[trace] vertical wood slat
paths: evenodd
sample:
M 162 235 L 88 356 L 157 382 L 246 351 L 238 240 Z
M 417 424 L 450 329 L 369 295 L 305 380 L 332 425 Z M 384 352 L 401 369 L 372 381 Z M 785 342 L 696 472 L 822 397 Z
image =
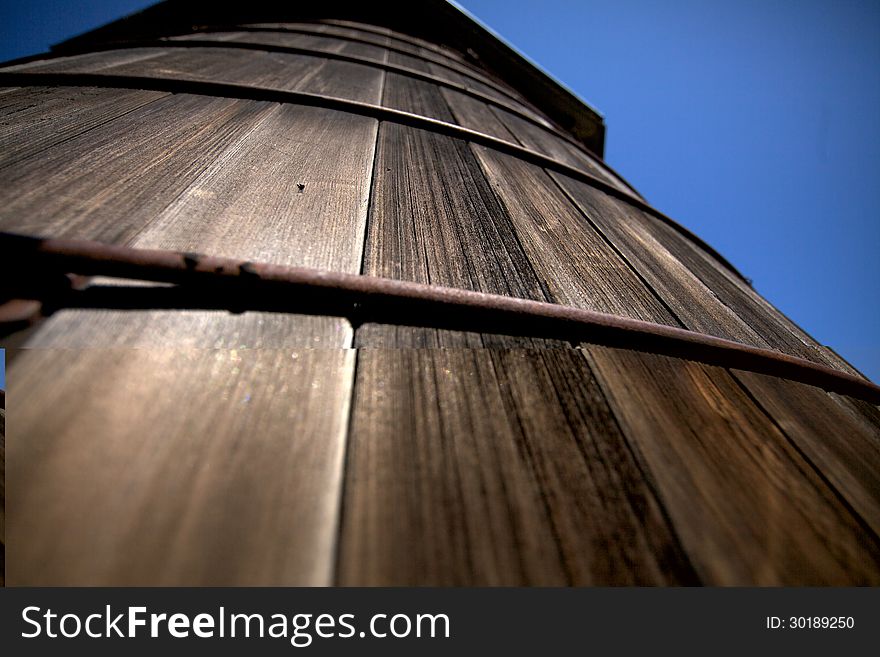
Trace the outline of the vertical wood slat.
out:
M 381 102 L 378 92 L 383 71 L 378 68 L 354 63 L 293 54 L 217 48 L 191 48 L 185 49 L 137 48 L 131 50 L 111 51 L 46 60 L 30 65 L 29 72 L 97 72 L 179 80 L 197 80 L 238 84 L 258 87 L 311 93 L 375 104 Z
M 201 169 L 195 180 L 174 180 L 174 173 L 156 166 L 157 175 L 168 180 L 153 188 L 174 184 L 165 199 L 167 205 L 123 240 L 136 247 L 211 253 L 216 255 L 358 273 L 360 265 L 377 124 L 375 120 L 314 108 L 268 104 L 252 122 L 213 156 L 201 161 L 203 152 L 178 150 L 175 157 L 192 157 L 200 164 L 183 166 Z M 153 346 L 183 344 L 212 347 L 255 346 L 347 346 L 352 334 L 348 322 L 338 318 L 318 320 L 262 313 L 231 317 L 222 313 L 157 311 L 107 311 L 66 311 L 51 318 L 29 343 L 34 346 L 84 346 L 106 344 Z M 91 176 L 75 181 L 77 195 L 92 212 L 87 216 L 89 229 L 97 227 L 99 218 L 116 227 L 123 200 L 111 195 L 101 198 Z M 113 159 L 94 146 L 95 134 L 88 134 L 81 154 L 67 142 L 60 157 L 72 173 L 92 168 L 92 163 Z M 134 158 L 149 157 L 140 145 L 121 158 L 116 156 L 116 166 L 101 182 L 115 192 L 114 173 L 141 169 Z M 108 150 L 114 149 L 113 131 L 127 132 L 130 124 L 108 125 Z M 164 113 L 140 127 L 146 135 L 159 128 Z M 58 198 L 58 216 L 62 218 L 71 194 Z M 34 189 L 34 202 L 46 213 L 46 205 Z M 14 223 L 12 216 L 8 225 L 23 232 L 34 229 Z M 130 181 L 140 188 L 144 177 Z M 166 112 L 177 115 L 173 103 Z M 47 154 L 39 153 L 36 165 Z
M 584 218 L 543 169 L 483 147 L 472 145 L 473 149 L 485 171 L 490 183 L 504 204 L 526 253 L 554 302 L 622 316 L 675 326 L 681 325 L 646 284 L 634 274 L 627 263 Z
M 547 297 L 517 239 L 504 208 L 499 203 L 473 153 L 463 141 L 396 124 L 383 124 L 380 129 L 376 171 L 364 269 L 366 274 L 541 300 Z
M 326 585 L 331 583 L 345 432 L 354 354 L 346 350 L 246 350 L 120 349 L 52 350 L 30 349 L 17 356 L 8 373 L 10 403 L 16 410 L 10 418 L 7 574 L 9 585 Z
M 726 370 L 672 358 L 591 346 L 587 357 L 644 469 L 653 482 L 685 550 L 704 582 L 716 584 L 784 585 L 833 585 L 874 584 L 880 583 L 880 544 L 865 532 L 847 508 L 762 411 L 758 409 Z
M 713 258 L 705 253 L 675 230 L 643 212 L 637 212 L 637 221 L 709 287 L 721 300 L 758 331 L 773 348 L 858 375 L 852 367 L 832 351 L 819 344 L 741 280 L 732 275 Z
M 456 122 L 439 87 L 430 83 L 389 72 L 386 76 L 386 83 L 383 101 L 384 106 L 452 123 Z
M 86 347 L 86 351 L 32 350 L 18 360 L 9 380 L 30 381 L 34 401 L 56 398 L 80 400 L 76 409 L 59 405 L 62 426 L 45 427 L 33 408 L 23 410 L 16 431 L 24 447 L 51 436 L 54 461 L 44 467 L 33 452 L 19 451 L 16 469 L 36 468 L 27 478 L 11 482 L 17 497 L 40 505 L 13 508 L 25 522 L 10 529 L 23 546 L 43 546 L 34 553 L 11 553 L 10 568 L 20 583 L 139 584 L 331 584 L 346 427 L 353 375 L 354 352 L 314 348 L 350 346 L 352 332 L 347 320 L 264 313 L 235 314 L 197 311 L 63 311 L 42 323 L 27 346 Z M 140 129 L 146 136 L 110 158 L 103 157 L 93 129 L 77 150 L 68 139 L 63 152 L 35 154 L 34 161 L 49 157 L 70 174 L 59 182 L 77 193 L 57 196 L 57 219 L 62 222 L 77 198 L 92 215 L 71 230 L 100 229 L 100 217 L 117 230 L 119 217 L 132 221 L 117 238 L 132 245 L 227 254 L 231 256 L 357 272 L 360 266 L 377 127 L 376 120 L 316 108 L 176 96 L 160 111 L 148 111 L 103 125 L 108 150 Z M 131 184 L 154 193 L 167 188 L 142 215 L 155 226 L 137 226 L 116 193 L 127 172 L 140 175 Z M 164 149 L 161 137 L 152 156 L 148 138 L 183 120 L 183 134 L 175 136 L 175 149 Z M 77 177 L 77 168 L 94 170 L 96 162 L 117 161 L 103 177 Z M 95 453 L 102 454 L 102 474 L 84 487 L 77 478 L 93 469 Z M 216 130 L 225 106 L 238 106 L 227 120 L 236 129 Z M 114 345 L 151 347 L 150 351 L 87 349 Z M 145 455 L 155 432 L 168 442 Z M 105 494 L 120 487 L 128 493 L 118 501 Z M 278 351 L 277 347 L 309 347 L 304 352 Z M 100 547 L 88 549 L 95 535 L 103 537 Z M 186 344 L 214 349 L 180 350 Z M 68 459 L 83 465 L 70 473 Z M 44 371 L 55 377 L 34 380 Z M 102 382 L 83 388 L 82 380 Z M 198 170 L 191 179 L 179 173 Z
M 187 40 L 232 41 L 255 44 L 273 45 L 313 50 L 317 53 L 325 52 L 336 53 L 341 52 L 345 44 L 343 41 L 322 36 L 263 32 L 203 32 L 169 37 L 169 40 Z
M 380 128 L 376 169 L 363 270 L 365 274 L 542 300 L 549 298 L 526 256 L 503 207 L 498 201 L 467 142 L 403 126 L 385 123 Z M 358 346 L 394 346 L 409 333 L 414 341 L 402 344 L 447 344 L 445 338 L 454 339 L 457 346 L 474 346 L 473 337 L 449 331 L 367 326 L 357 332 Z
M 686 328 L 756 346 L 767 347 L 768 343 L 726 305 L 719 300 L 715 294 L 656 239 L 639 225 L 639 216 L 632 207 L 588 185 L 553 172 L 549 174 L 565 190 L 585 215 L 614 246 L 672 310 Z
M 871 529 L 876 537 L 880 537 L 880 423 L 872 425 L 861 421 L 847 412 L 846 406 L 838 402 L 823 390 L 808 385 L 755 373 L 735 370 L 734 375 L 747 389 L 756 403 L 775 421 L 792 442 L 853 508 Z
M 477 99 L 449 88 L 442 88 L 441 92 L 455 118 L 455 122 L 464 127 L 484 133 L 515 144 L 517 140 L 492 112 L 486 103 Z
M 696 578 L 625 444 L 583 359 L 572 349 L 520 350 L 368 350 L 360 351 L 350 440 L 342 526 L 338 583 L 344 585 L 517 585 L 694 583 Z
M 147 64 L 146 60 L 168 53 L 168 49 L 158 48 L 126 48 L 124 49 L 82 53 L 77 55 L 67 56 L 52 56 L 21 64 L 3 67 L 3 71 L 21 71 L 34 72 L 43 70 L 57 72 L 101 71 L 111 68 L 122 68 L 137 63 Z
M 458 84 L 468 89 L 478 92 L 487 97 L 495 100 L 502 104 L 513 104 L 526 114 L 539 122 L 549 126 L 551 124 L 534 107 L 524 101 L 520 101 L 505 94 L 489 85 L 449 70 L 428 61 L 427 71 L 438 77 Z
M 163 97 L 97 128 L 84 131 L 77 126 L 63 126 L 70 136 L 57 147 L 44 151 L 35 149 L 13 167 L 3 168 L 3 185 L 0 190 L 0 229 L 36 235 L 90 239 L 114 243 L 127 243 L 200 176 L 204 166 L 250 132 L 271 104 L 177 94 Z
M 0 225 L 4 230 L 128 243 L 138 247 L 210 252 L 217 255 L 355 272 L 360 257 L 377 125 L 375 120 L 316 108 L 178 95 L 163 98 L 97 129 L 63 126 L 71 135 L 58 149 L 37 150 L 14 168 L 5 168 Z
M 76 88 L 27 87 L 12 90 L 3 95 L 0 107 L 0 172 L 13 167 L 18 167 L 21 162 L 72 138 L 140 109 L 153 102 L 168 97 L 166 93 L 149 91 Z
M 528 122 L 510 112 L 498 107 L 492 107 L 491 110 L 524 147 L 534 150 L 575 168 L 589 173 L 609 183 L 615 187 L 629 194 L 633 191 L 614 174 L 602 166 L 586 153 L 579 148 L 550 132 Z

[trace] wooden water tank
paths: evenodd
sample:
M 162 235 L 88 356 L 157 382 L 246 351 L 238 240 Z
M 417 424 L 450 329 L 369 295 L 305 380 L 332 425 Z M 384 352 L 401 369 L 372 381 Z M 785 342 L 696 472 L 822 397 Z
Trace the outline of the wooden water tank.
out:
M 880 395 L 877 388 L 769 305 L 721 255 L 648 203 L 602 160 L 602 118 L 449 4 L 321 2 L 308 8 L 255 2 L 167 2 L 0 70 L 0 208 L 3 346 L 9 348 L 5 540 L 9 585 L 375 585 L 876 584 L 880 581 Z

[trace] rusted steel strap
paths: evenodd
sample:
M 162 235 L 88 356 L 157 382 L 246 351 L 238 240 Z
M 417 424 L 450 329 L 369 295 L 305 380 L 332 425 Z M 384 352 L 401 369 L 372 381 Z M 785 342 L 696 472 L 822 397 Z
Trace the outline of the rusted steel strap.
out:
M 205 308 L 238 311 L 255 310 L 349 317 L 355 326 L 369 322 L 560 339 L 576 343 L 585 342 L 677 357 L 778 376 L 880 404 L 880 388 L 869 381 L 810 361 L 686 330 L 566 306 L 388 279 L 301 268 L 287 267 L 169 251 L 140 250 L 85 241 L 40 239 L 0 233 L 0 272 L 6 287 L 5 298 L 42 299 L 41 294 L 48 294 L 47 306 L 127 309 L 144 308 Z M 71 273 L 87 276 L 107 276 L 175 284 L 174 288 L 98 286 L 77 291 L 64 276 Z
M 565 175 L 588 184 L 651 214 L 672 227 L 706 252 L 743 281 L 750 283 L 738 270 L 713 248 L 686 228 L 640 199 L 588 173 L 536 152 L 486 134 L 453 124 L 403 111 L 366 103 L 311 93 L 260 88 L 237 84 L 138 76 L 85 73 L 46 73 L 0 72 L 0 86 L 69 86 L 136 89 L 203 95 L 215 97 L 233 98 L 321 107 L 370 117 L 413 127 L 476 143 L 513 156 L 530 163 Z

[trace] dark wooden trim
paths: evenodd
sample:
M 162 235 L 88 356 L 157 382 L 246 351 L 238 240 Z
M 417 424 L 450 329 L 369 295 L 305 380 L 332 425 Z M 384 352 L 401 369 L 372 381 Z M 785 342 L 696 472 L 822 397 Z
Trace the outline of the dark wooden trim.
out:
M 748 283 L 747 279 L 717 251 L 689 230 L 641 199 L 581 170 L 536 152 L 486 134 L 443 121 L 377 105 L 316 94 L 260 88 L 236 84 L 137 76 L 90 73 L 46 73 L 0 72 L 0 86 L 70 86 L 136 89 L 243 99 L 314 106 L 367 116 L 383 121 L 388 121 L 465 140 L 503 152 L 535 165 L 572 177 L 651 214 L 672 227 L 698 246 L 741 279 Z
M 0 233 L 3 273 L 13 295 L 26 298 L 50 297 L 46 307 L 111 308 L 180 308 L 258 310 L 348 317 L 355 326 L 370 322 L 561 339 L 576 343 L 587 342 L 642 352 L 660 354 L 785 378 L 880 404 L 880 388 L 870 381 L 800 358 L 682 329 L 561 305 L 376 277 L 241 261 L 189 253 L 138 249 L 77 240 L 43 239 Z M 65 274 L 118 277 L 176 284 L 178 288 L 98 287 L 76 290 L 66 282 Z M 47 291 L 45 281 L 55 281 L 53 290 Z

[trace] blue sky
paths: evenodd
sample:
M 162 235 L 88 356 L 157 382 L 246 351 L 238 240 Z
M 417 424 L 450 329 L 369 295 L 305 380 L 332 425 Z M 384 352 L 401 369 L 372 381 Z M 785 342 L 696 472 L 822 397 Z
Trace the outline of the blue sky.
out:
M 660 209 L 702 236 L 754 281 L 756 289 L 822 343 L 828 344 L 877 382 L 880 375 L 880 135 L 880 3 L 867 1 L 741 0 L 724 2 L 683 0 L 616 0 L 609 2 L 582 0 L 459 0 L 463 6 L 545 70 L 603 113 L 607 124 L 606 159 Z M 46 50 L 47 45 L 153 3 L 130 0 L 32 0 L 25 2 L 0 1 L 0 60 Z

